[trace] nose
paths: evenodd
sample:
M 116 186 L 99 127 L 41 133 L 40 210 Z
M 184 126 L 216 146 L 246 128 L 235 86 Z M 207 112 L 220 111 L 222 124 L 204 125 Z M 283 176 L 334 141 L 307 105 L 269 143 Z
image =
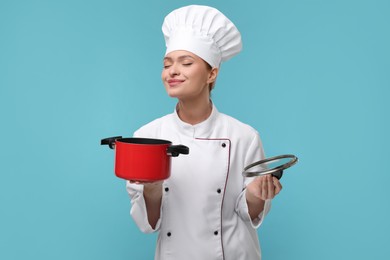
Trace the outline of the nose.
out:
M 180 74 L 178 67 L 175 63 L 173 64 L 169 67 L 169 75 L 171 76 L 175 76 Z

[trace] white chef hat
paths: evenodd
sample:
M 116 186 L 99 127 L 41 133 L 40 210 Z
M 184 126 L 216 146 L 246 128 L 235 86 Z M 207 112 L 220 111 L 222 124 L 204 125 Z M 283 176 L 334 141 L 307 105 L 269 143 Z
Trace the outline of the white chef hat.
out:
M 176 50 L 184 50 L 189 51 L 200 57 L 213 67 L 219 67 L 222 62 L 227 60 L 240 52 L 242 48 L 241 35 L 236 27 L 226 16 L 216 9 L 208 6 L 190 5 L 174 10 L 165 17 L 162 27 L 167 49 L 165 55 Z

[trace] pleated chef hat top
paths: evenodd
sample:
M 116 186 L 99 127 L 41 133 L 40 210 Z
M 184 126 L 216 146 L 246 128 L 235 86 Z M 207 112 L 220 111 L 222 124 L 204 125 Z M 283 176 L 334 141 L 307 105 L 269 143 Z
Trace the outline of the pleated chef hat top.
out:
M 163 32 L 167 49 L 165 55 L 176 50 L 183 50 L 191 52 L 203 59 L 213 67 L 219 67 L 221 63 L 229 59 L 237 54 L 241 51 L 242 47 L 241 37 L 240 33 L 234 24 L 223 14 L 218 10 L 212 7 L 196 5 L 191 5 L 176 9 L 167 15 L 164 20 L 162 27 Z

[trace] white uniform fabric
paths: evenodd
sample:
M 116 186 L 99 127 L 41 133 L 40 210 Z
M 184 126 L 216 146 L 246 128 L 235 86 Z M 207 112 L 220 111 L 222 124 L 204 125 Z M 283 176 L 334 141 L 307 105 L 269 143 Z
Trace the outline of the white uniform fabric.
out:
M 257 131 L 233 118 L 221 113 L 213 105 L 213 112 L 207 120 L 194 126 L 187 124 L 180 120 L 176 112 L 155 120 L 136 131 L 135 136 L 170 140 L 174 144 L 182 144 L 188 146 L 190 150 L 190 154 L 172 158 L 171 177 L 163 182 L 163 194 L 160 218 L 154 230 L 148 223 L 142 185 L 131 184 L 127 181 L 127 190 L 131 198 L 132 207 L 131 214 L 141 231 L 148 233 L 159 230 L 155 260 L 250 260 L 261 259 L 261 253 L 256 229 L 260 225 L 270 208 L 270 200 L 266 201 L 264 210 L 255 221 L 251 221 L 248 211 L 245 194 L 245 186 L 252 180 L 242 177 L 242 171 L 245 166 L 256 161 L 264 158 L 263 148 Z

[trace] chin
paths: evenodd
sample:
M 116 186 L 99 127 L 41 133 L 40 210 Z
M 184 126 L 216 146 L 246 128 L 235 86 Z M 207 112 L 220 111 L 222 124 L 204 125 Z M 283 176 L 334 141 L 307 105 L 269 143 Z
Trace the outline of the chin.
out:
M 175 91 L 167 91 L 168 96 L 174 98 L 178 98 L 180 96 L 179 93 L 178 93 Z

